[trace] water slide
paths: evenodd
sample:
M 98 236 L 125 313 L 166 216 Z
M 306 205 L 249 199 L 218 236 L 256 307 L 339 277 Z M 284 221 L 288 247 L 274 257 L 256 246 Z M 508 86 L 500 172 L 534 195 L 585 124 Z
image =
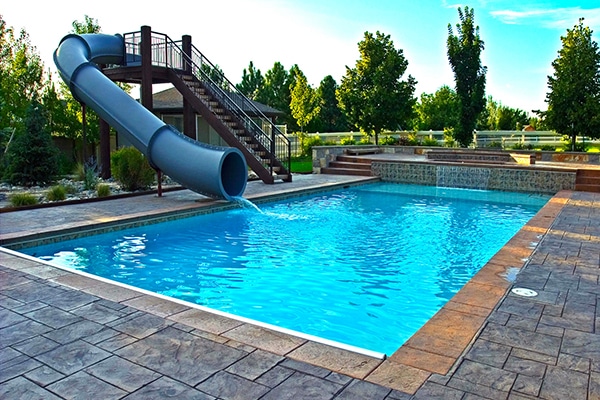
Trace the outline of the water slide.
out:
M 122 35 L 90 34 L 77 35 L 72 34 L 63 38 L 54 54 L 54 61 L 62 78 L 66 82 L 75 98 L 92 109 L 145 155 L 153 168 L 158 169 L 185 187 L 203 195 L 229 200 L 242 195 L 245 189 L 247 180 L 247 164 L 240 150 L 233 148 L 211 146 L 192 140 L 161 120 L 122 90 L 101 72 L 96 64 L 122 64 L 124 56 L 124 45 Z

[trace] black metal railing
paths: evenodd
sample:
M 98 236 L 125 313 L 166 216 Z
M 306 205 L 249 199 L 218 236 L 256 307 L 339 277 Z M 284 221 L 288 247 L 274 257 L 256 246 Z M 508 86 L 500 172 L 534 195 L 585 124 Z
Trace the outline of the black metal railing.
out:
M 239 141 L 273 174 L 275 163 L 285 169 L 284 173 L 290 174 L 291 156 L 291 145 L 289 140 L 273 122 L 249 99 L 230 81 L 226 78 L 222 72 L 195 47 L 191 44 L 191 54 L 186 54 L 183 49 L 182 41 L 174 41 L 164 34 L 152 32 L 151 41 L 152 65 L 169 68 L 175 71 L 189 87 L 209 108 L 214 109 L 204 98 L 198 87 L 184 78 L 191 75 L 200 81 L 204 89 L 236 118 L 242 124 L 245 131 L 269 153 L 269 158 L 257 153 L 255 149 L 248 147 L 243 139 Z M 142 32 L 132 32 L 124 35 L 124 42 L 127 66 L 141 62 Z

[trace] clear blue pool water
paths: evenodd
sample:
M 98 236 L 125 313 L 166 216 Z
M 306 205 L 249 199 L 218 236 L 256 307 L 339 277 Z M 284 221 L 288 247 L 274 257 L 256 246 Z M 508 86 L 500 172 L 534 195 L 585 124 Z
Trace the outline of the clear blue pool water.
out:
M 333 192 L 260 205 L 262 213 L 251 209 L 238 209 L 124 230 L 21 250 L 44 260 L 229 313 L 389 355 L 397 349 L 431 317 L 547 202 L 549 196 L 395 184 L 377 183 Z

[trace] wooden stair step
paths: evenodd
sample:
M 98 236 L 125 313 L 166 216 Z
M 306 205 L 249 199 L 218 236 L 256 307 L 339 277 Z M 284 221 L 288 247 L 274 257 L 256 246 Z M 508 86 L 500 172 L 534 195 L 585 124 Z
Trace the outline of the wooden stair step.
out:
M 363 176 L 372 176 L 371 171 L 355 169 L 341 168 L 322 168 L 321 173 L 325 174 L 340 175 Z
M 349 162 L 339 161 L 336 160 L 329 163 L 329 167 L 332 168 L 338 168 L 353 169 L 366 170 L 370 171 L 371 170 L 371 166 L 370 164 Z
M 336 157 L 336 161 L 347 162 L 365 164 L 369 164 L 369 166 L 372 162 L 372 160 L 368 158 L 362 157 L 351 156 L 343 155 L 339 155 Z
M 600 193 L 600 185 L 596 184 L 576 184 L 575 186 L 575 190 L 578 191 L 592 192 L 596 193 Z

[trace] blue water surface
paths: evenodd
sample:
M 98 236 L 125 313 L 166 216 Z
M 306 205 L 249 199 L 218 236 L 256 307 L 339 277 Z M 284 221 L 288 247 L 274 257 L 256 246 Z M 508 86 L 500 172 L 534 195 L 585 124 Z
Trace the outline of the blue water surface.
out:
M 392 354 L 431 317 L 548 201 L 549 196 L 383 183 L 377 183 L 293 200 L 260 205 L 262 213 L 252 209 L 237 209 L 77 239 L 21 250 L 54 264 L 76 269 L 155 292 L 237 315 L 377 352 Z

